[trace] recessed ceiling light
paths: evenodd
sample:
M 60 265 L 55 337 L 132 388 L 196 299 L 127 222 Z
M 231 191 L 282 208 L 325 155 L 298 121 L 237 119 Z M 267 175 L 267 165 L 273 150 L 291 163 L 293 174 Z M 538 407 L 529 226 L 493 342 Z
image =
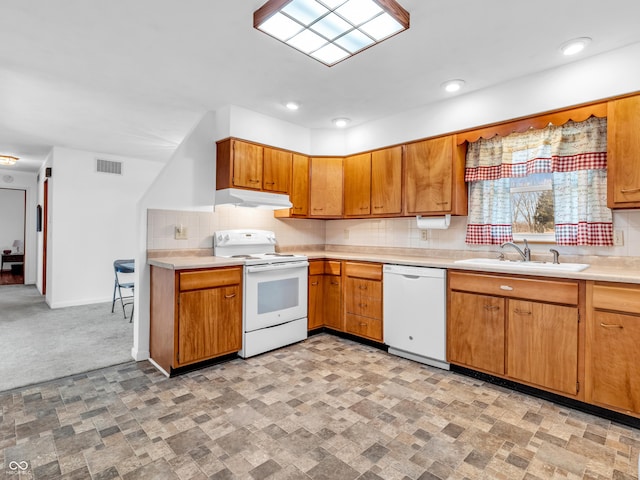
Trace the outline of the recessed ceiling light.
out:
M 339 128 L 343 128 L 347 126 L 350 122 L 350 119 L 342 117 L 343 118 L 337 118 L 332 121 L 335 126 Z
M 254 27 L 330 67 L 369 47 L 409 28 L 410 14 L 394 0 L 269 0 L 254 13 Z
M 442 84 L 442 88 L 446 91 L 450 93 L 453 93 L 458 91 L 464 86 L 465 82 L 464 80 L 458 79 L 453 79 L 455 80 L 450 80 Z
M 292 101 L 290 101 L 285 104 L 286 108 L 293 111 L 298 110 L 300 106 L 299 103 Z
M 10 166 L 15 164 L 19 159 L 18 157 L 7 155 L 0 155 L 0 165 Z
M 580 52 L 591 42 L 591 38 L 587 37 L 582 37 L 580 38 L 573 39 L 563 44 L 560 49 L 563 55 L 568 56 L 574 55 Z

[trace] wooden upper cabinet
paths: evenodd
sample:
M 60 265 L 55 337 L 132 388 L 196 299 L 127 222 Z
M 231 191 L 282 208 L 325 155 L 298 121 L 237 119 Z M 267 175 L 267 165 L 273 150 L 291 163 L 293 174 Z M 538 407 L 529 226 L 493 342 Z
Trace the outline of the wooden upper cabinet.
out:
M 371 152 L 371 215 L 398 215 L 402 213 L 402 146 L 394 147 Z
M 290 194 L 290 200 L 293 205 L 291 213 L 294 215 L 307 216 L 309 212 L 309 157 L 297 154 L 293 154 L 292 159 L 292 176 Z
M 640 207 L 640 137 L 638 130 L 640 123 L 640 95 L 608 101 L 607 127 L 608 165 L 607 169 L 608 187 L 608 199 L 607 203 L 609 208 L 621 208 Z
M 246 142 L 230 138 L 217 142 L 216 189 L 218 190 L 228 188 L 240 188 L 262 190 L 263 163 L 263 147 L 259 145 Z
M 344 160 L 344 216 L 362 216 L 369 215 L 371 211 L 371 153 L 367 153 L 346 157 Z
M 235 140 L 231 140 L 232 152 L 232 183 L 234 187 L 239 187 L 255 189 L 262 189 L 263 158 L 263 147 L 256 145 Z
M 310 217 L 342 217 L 343 191 L 343 159 L 339 157 L 311 157 L 310 162 Z
M 435 138 L 405 145 L 405 214 L 410 215 L 436 215 L 449 213 L 459 215 L 466 215 L 466 186 L 464 182 L 464 158 L 465 146 L 456 146 L 456 137 L 455 135 Z
M 263 170 L 263 178 L 262 182 L 263 190 L 281 193 L 289 193 L 291 180 L 292 166 L 292 153 L 287 151 L 266 147 L 264 147 Z

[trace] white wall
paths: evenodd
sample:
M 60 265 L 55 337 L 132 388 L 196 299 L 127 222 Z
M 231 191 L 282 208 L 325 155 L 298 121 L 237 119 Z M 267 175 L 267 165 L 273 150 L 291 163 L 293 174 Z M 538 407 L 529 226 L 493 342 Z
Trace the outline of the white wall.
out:
M 627 47 L 508 82 L 486 89 L 459 95 L 445 101 L 360 125 L 347 130 L 347 153 L 355 153 L 413 140 L 471 128 L 597 100 L 613 96 L 640 91 L 640 62 L 634 60 L 640 58 L 640 43 Z
M 25 239 L 24 251 L 25 255 L 24 274 L 24 280 L 25 284 L 32 284 L 36 283 L 37 262 L 36 222 L 35 224 L 37 199 L 37 174 L 25 172 L 15 171 L 8 167 L 0 167 L 0 188 L 6 188 L 26 191 L 26 209 L 24 217 L 25 223 L 24 229 L 25 233 Z M 3 177 L 9 176 L 13 179 L 9 182 Z M 6 242 L 0 240 L 0 245 L 4 246 Z M 0 232 L 4 227 L 0 225 Z M 12 243 L 14 239 L 10 241 Z
M 113 288 L 113 260 L 120 258 L 135 258 L 138 231 L 136 204 L 157 174 L 163 164 L 145 160 L 133 159 L 98 153 L 54 147 L 51 159 L 52 175 L 49 181 L 50 200 L 49 207 L 48 273 L 46 299 L 51 308 L 111 301 Z M 95 158 L 123 162 L 123 175 L 96 173 Z

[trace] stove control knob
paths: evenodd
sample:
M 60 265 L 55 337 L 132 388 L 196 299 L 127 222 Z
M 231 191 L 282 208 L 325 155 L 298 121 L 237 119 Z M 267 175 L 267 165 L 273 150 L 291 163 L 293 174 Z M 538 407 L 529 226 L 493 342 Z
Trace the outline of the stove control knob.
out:
M 275 236 L 273 235 L 269 235 L 268 239 L 271 243 L 275 243 Z
M 227 233 L 224 237 L 225 242 L 228 241 L 229 241 L 230 237 Z
M 218 242 L 221 242 L 223 237 L 221 236 L 223 235 L 218 235 L 217 238 Z

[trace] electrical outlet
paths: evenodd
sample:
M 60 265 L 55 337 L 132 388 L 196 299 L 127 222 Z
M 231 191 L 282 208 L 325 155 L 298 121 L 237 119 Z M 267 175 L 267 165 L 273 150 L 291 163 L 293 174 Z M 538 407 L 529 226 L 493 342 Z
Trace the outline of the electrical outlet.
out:
M 420 231 L 420 239 L 423 241 L 428 241 L 428 231 L 429 230 L 423 229 L 421 230 Z
M 624 244 L 624 235 L 623 230 L 619 229 L 615 229 L 613 233 L 613 240 L 614 246 L 623 246 Z
M 186 226 L 182 225 L 176 225 L 175 230 L 175 239 L 178 240 L 187 240 L 188 238 L 188 230 Z

